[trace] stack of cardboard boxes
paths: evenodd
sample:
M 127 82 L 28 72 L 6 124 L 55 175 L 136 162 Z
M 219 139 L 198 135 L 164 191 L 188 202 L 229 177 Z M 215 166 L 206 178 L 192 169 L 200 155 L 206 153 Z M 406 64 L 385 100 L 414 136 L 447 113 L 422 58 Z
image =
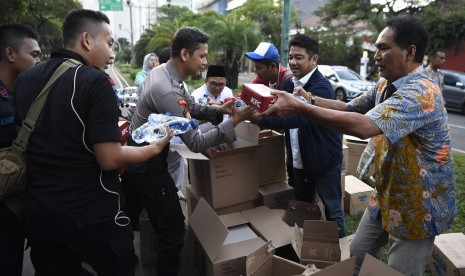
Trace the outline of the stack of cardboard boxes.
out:
M 215 151 L 215 155 L 190 152 L 185 145 L 174 145 L 175 149 L 188 160 L 190 185 L 186 186 L 187 214 L 189 222 L 188 240 L 189 260 L 194 275 L 217 275 L 221 276 L 236 275 L 270 276 L 275 275 L 308 275 L 312 273 L 306 265 L 311 264 L 322 270 L 314 274 L 323 276 L 342 269 L 349 276 L 353 271 L 352 260 L 345 261 L 348 257 L 348 250 L 351 238 L 338 239 L 338 228 L 336 223 L 323 221 L 321 208 L 311 204 L 293 201 L 293 188 L 286 183 L 284 140 L 283 134 L 269 130 L 262 130 L 250 123 L 243 122 L 235 128 L 237 139 L 226 151 Z M 344 169 L 350 161 L 349 148 L 345 147 Z M 347 179 L 343 175 L 340 189 L 348 191 L 343 182 L 352 183 L 352 178 Z M 351 200 L 355 195 L 346 193 Z M 353 200 L 348 201 L 355 204 Z
M 363 140 L 353 136 L 344 135 L 343 140 L 343 152 L 344 156 L 343 167 L 343 174 L 341 178 L 341 187 L 343 187 L 343 204 L 345 212 L 351 215 L 355 215 L 362 214 L 367 206 L 370 197 L 374 190 L 372 187 L 355 177 L 359 161 L 364 150 L 369 140 Z M 374 174 L 374 166 L 372 166 L 369 172 L 370 176 Z

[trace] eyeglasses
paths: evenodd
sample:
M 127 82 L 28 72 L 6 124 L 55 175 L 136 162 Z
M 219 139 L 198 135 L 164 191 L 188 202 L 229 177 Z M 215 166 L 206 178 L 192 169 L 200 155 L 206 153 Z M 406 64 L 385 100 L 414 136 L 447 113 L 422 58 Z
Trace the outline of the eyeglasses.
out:
M 213 88 L 222 88 L 227 84 L 223 83 L 219 83 L 212 81 L 208 84 Z

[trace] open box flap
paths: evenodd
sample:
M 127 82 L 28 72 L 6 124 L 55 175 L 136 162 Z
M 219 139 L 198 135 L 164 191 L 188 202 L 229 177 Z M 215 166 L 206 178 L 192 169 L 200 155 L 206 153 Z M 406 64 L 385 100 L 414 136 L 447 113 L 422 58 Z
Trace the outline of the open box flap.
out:
M 204 199 L 200 198 L 194 211 L 189 219 L 189 223 L 194 232 L 209 258 L 213 263 L 221 249 L 226 238 L 228 234 L 228 230 L 226 226 L 221 222 L 219 218 L 214 211 Z

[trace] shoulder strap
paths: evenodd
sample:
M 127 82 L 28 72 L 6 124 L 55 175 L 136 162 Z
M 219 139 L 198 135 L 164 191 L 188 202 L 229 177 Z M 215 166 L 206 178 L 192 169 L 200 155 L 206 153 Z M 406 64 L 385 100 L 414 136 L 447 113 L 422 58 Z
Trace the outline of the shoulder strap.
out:
M 13 152 L 20 155 L 25 152 L 27 147 L 29 138 L 35 127 L 36 122 L 44 106 L 51 88 L 55 82 L 64 72 L 81 64 L 82 63 L 78 61 L 73 59 L 69 59 L 62 63 L 55 71 L 47 83 L 36 98 L 31 105 L 26 117 L 22 124 L 20 131 L 17 137 L 13 142 L 11 149 Z

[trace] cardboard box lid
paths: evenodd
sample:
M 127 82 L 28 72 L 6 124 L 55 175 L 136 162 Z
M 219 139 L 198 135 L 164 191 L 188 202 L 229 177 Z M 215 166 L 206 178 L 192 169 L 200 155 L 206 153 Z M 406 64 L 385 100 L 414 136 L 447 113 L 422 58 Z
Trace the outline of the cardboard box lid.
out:
M 214 211 L 204 199 L 200 198 L 194 211 L 191 216 L 189 220 L 190 225 L 204 249 L 210 260 L 215 260 L 228 234 L 228 230 L 226 226 L 221 222 L 219 218 Z
M 283 222 L 281 217 L 275 212 L 265 206 L 261 206 L 256 208 L 240 212 L 248 218 L 253 227 L 268 241 L 270 241 L 274 248 L 278 248 L 290 244 L 291 240 L 292 229 L 288 225 Z
M 434 246 L 438 248 L 449 260 L 456 268 L 461 269 L 465 268 L 465 235 L 462 233 L 449 233 L 445 234 L 442 234 L 435 237 Z
M 390 267 L 381 261 L 377 259 L 369 254 L 366 254 L 359 273 L 359 276 L 370 276 L 374 275 L 393 276 L 400 276 L 405 274 L 396 271 L 394 268 Z
M 345 191 L 350 194 L 351 194 L 362 192 L 370 192 L 374 190 L 373 187 L 370 186 L 352 175 L 346 175 L 345 178 Z
M 236 213 L 232 213 L 219 216 L 220 221 L 227 227 L 229 227 L 237 225 L 249 223 L 249 219 L 248 219 L 239 212 L 234 212 Z
M 258 269 L 274 255 L 274 249 L 271 244 L 271 242 L 267 242 L 266 244 L 262 246 L 254 252 L 250 254 L 246 257 L 246 275 L 250 275 Z
M 355 268 L 355 264 L 356 256 L 341 262 L 336 263 L 321 270 L 311 275 L 316 276 L 336 276 L 334 275 L 341 276 L 352 276 L 354 272 Z M 374 275 L 381 275 L 385 276 L 382 274 L 371 274 Z
M 338 224 L 334 221 L 309 220 L 305 220 L 303 226 L 303 239 L 306 241 L 310 241 L 315 242 L 339 244 L 339 235 L 338 237 L 339 229 Z
M 277 183 L 272 183 L 258 187 L 258 190 L 261 195 L 265 196 L 285 191 L 293 190 L 295 189 L 286 183 L 288 182 L 275 182 Z
M 285 215 L 283 219 L 288 225 L 292 227 L 296 224 L 300 227 L 303 227 L 303 222 L 306 220 L 322 220 L 322 214 L 321 209 L 317 205 L 305 202 L 294 200 L 288 200 L 288 207 L 286 211 Z
M 221 157 L 226 156 L 237 153 L 243 151 L 248 151 L 252 147 L 258 148 L 259 132 L 260 130 L 258 126 L 253 124 L 249 122 L 241 122 L 235 127 L 236 139 L 231 145 L 231 149 L 217 152 L 213 158 L 209 158 L 202 153 L 197 153 L 190 151 L 188 147 L 184 143 L 178 144 L 171 144 L 170 146 L 174 149 L 183 157 L 187 159 L 204 160 L 208 160 Z

